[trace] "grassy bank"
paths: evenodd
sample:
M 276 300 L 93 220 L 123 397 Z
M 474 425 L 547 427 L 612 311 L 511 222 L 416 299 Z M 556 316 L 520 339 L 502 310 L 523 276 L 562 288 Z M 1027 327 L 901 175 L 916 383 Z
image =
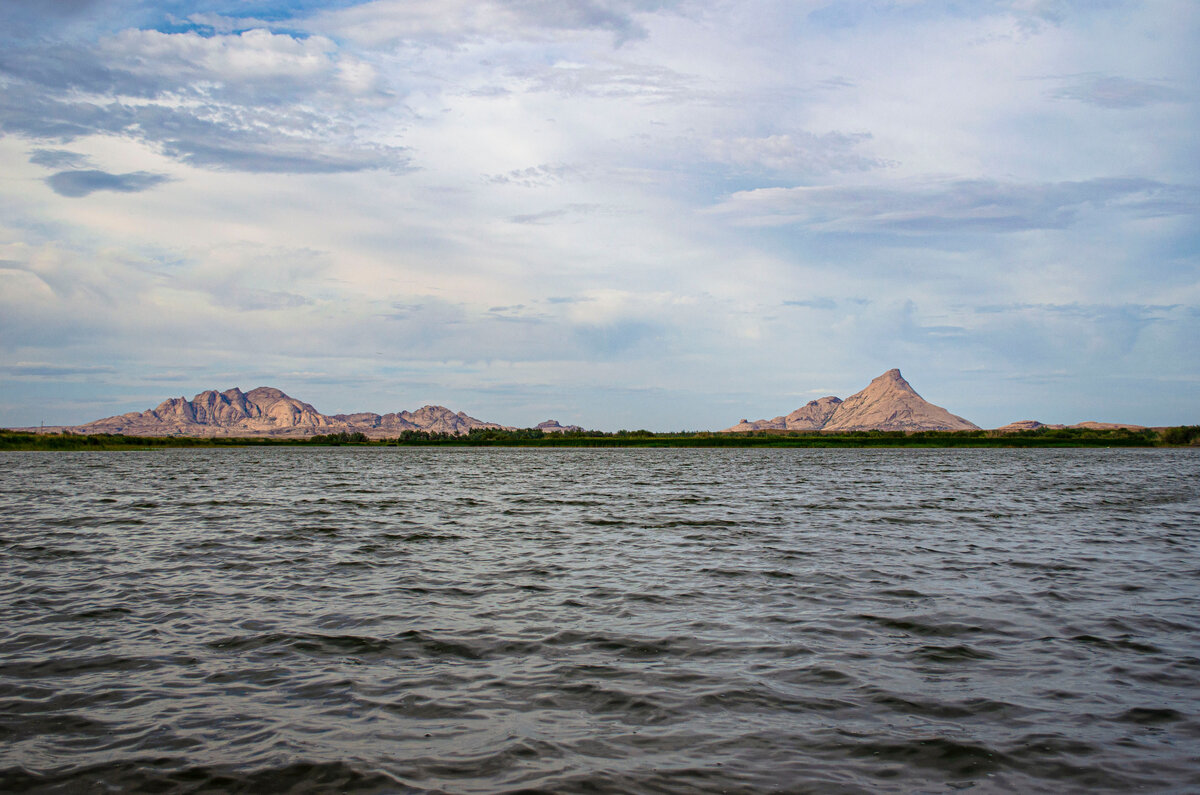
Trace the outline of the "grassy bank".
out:
M 1004 433 L 990 431 L 930 432 L 909 433 L 877 431 L 837 434 L 810 432 L 764 431 L 734 434 L 706 432 L 656 433 L 645 431 L 547 433 L 537 430 L 477 430 L 461 436 L 407 430 L 394 439 L 370 440 L 361 433 L 320 435 L 305 439 L 265 437 L 139 437 L 115 435 L 40 434 L 0 430 L 0 450 L 137 450 L 177 448 L 316 446 L 561 447 L 880 448 L 1139 447 L 1200 445 L 1200 426 L 1183 426 L 1174 428 L 1141 430 L 1042 429 Z

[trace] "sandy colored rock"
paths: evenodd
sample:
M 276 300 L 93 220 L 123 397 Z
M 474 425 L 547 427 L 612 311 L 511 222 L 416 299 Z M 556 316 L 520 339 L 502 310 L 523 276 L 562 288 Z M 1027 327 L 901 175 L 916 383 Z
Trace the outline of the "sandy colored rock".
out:
M 1123 429 L 1139 431 L 1147 430 L 1147 426 L 1124 423 L 1109 423 L 1093 421 L 1086 421 L 1070 425 L 1060 424 L 1045 424 L 1035 420 L 1023 420 L 1010 423 L 994 430 L 1001 432 L 1011 432 L 1033 430 L 1044 428 L 1053 430 L 1069 428 L 1073 429 L 1112 430 Z
M 310 405 L 272 387 L 259 387 L 245 393 L 236 387 L 225 391 L 208 390 L 197 395 L 190 401 L 183 397 L 168 399 L 154 409 L 111 417 L 66 429 L 76 433 L 94 434 L 105 433 L 144 436 L 184 435 L 189 436 L 269 436 L 306 437 L 317 434 L 361 432 L 372 438 L 385 438 L 409 430 L 462 435 L 474 428 L 502 428 L 500 424 L 485 422 L 441 406 L 426 406 L 414 412 L 404 411 L 382 415 L 366 412 L 326 416 Z
M 776 417 L 772 419 L 751 421 L 743 419 L 735 425 L 721 432 L 739 432 L 765 430 L 795 430 L 799 431 L 820 430 L 829 420 L 842 402 L 840 398 L 827 396 L 807 403 L 789 414 Z
M 1047 424 L 1034 420 L 1023 420 L 1010 423 L 995 429 L 1000 432 L 1012 432 L 1034 430 L 1041 428 L 1056 429 L 1062 429 L 1067 426 L 1060 424 Z
M 783 417 L 784 429 L 789 430 L 819 430 L 824 428 L 840 409 L 843 403 L 840 398 L 833 396 L 827 396 L 810 402 L 787 415 Z
M 873 380 L 865 389 L 846 399 L 821 430 L 828 432 L 844 432 L 868 430 L 903 431 L 940 431 L 979 430 L 978 426 L 923 399 L 902 376 L 898 369 L 892 369 Z
M 1086 421 L 1066 426 L 1070 428 L 1097 430 L 1113 430 L 1122 429 L 1139 431 L 1142 430 L 1147 430 L 1147 426 L 1123 423 L 1111 423 L 1092 421 Z
M 534 427 L 538 430 L 549 433 L 581 432 L 583 428 L 577 425 L 571 425 L 563 426 L 556 420 L 551 419 L 540 423 Z
M 893 369 L 874 379 L 865 389 L 844 400 L 831 396 L 812 401 L 787 415 L 768 420 L 749 421 L 744 419 L 722 432 L 738 432 L 762 430 L 788 430 L 838 432 L 874 430 L 903 431 L 952 430 L 979 430 L 978 426 L 923 399 L 902 376 L 898 369 Z

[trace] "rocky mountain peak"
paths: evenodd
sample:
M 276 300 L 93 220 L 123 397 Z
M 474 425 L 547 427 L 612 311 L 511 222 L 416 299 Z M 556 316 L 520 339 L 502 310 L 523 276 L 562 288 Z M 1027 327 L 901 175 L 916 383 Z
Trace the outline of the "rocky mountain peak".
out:
M 924 400 L 903 377 L 899 369 L 894 368 L 873 379 L 866 388 L 844 400 L 831 396 L 810 402 L 790 414 L 769 420 L 743 421 L 725 431 L 733 432 L 770 429 L 787 430 L 817 430 L 835 432 L 846 432 L 868 430 L 893 430 L 910 431 L 933 430 L 978 430 L 974 424 Z

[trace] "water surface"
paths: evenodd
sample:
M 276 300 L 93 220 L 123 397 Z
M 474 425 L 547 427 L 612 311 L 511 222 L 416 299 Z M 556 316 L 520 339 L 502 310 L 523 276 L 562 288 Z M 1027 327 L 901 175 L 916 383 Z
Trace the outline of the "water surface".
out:
M 87 453 L 0 453 L 0 791 L 691 792 L 1198 791 L 1200 780 L 1200 454 L 1185 450 L 620 450 L 284 448 Z

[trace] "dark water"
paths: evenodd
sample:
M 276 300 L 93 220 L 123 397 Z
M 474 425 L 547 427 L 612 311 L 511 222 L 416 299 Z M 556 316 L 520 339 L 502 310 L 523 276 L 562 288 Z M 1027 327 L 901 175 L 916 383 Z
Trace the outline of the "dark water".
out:
M 62 792 L 944 792 L 1200 792 L 1200 455 L 1193 451 L 348 450 L 335 449 L 0 454 L 0 790 Z

